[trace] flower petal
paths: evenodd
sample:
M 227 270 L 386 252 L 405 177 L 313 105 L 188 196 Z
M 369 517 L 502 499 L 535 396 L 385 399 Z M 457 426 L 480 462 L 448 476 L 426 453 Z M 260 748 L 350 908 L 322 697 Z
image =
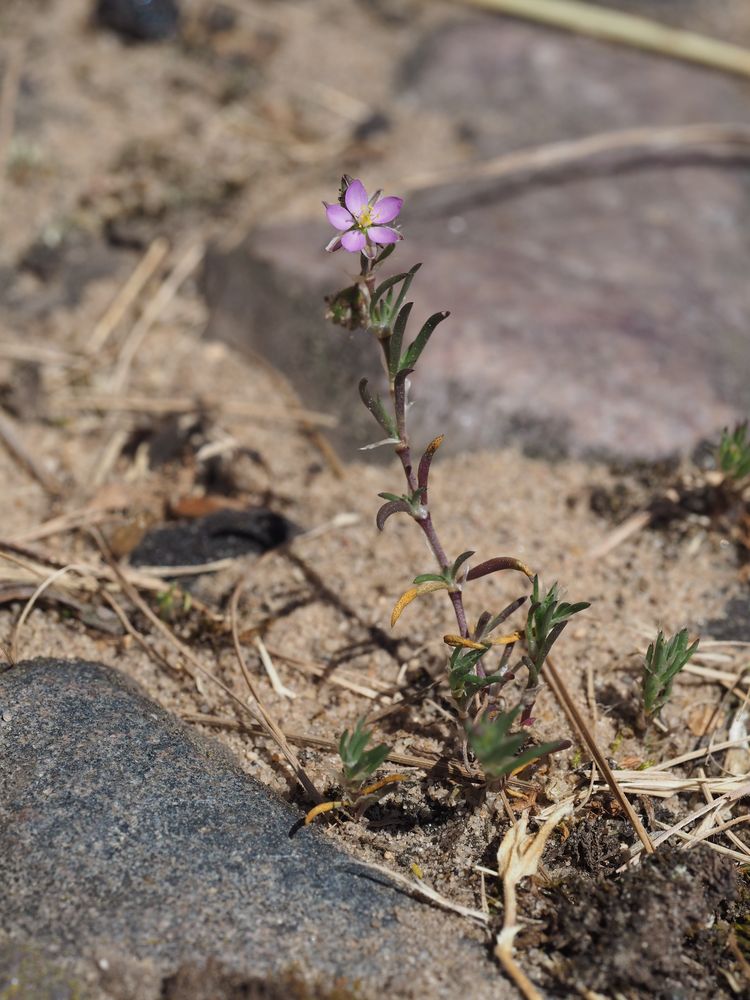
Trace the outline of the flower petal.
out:
M 385 245 L 395 243 L 403 238 L 401 234 L 396 230 L 392 228 L 383 226 L 370 226 L 367 231 L 369 239 L 380 245 Z
M 341 248 L 342 244 L 342 239 L 340 235 L 337 235 L 328 243 L 324 249 L 328 252 L 334 252 Z
M 341 235 L 341 244 L 348 252 L 358 252 L 363 250 L 366 241 L 365 236 L 361 231 L 352 230 Z
M 352 182 L 347 189 L 345 195 L 345 206 L 356 220 L 360 215 L 368 206 L 368 199 L 366 191 L 361 181 L 357 179 Z
M 381 198 L 373 207 L 371 213 L 371 217 L 374 222 L 378 224 L 384 224 L 392 221 L 397 217 L 401 210 L 403 203 L 403 199 L 395 196 Z
M 345 208 L 337 204 L 328 204 L 324 202 L 327 218 L 330 224 L 339 230 L 343 231 L 349 229 L 354 223 L 351 213 Z

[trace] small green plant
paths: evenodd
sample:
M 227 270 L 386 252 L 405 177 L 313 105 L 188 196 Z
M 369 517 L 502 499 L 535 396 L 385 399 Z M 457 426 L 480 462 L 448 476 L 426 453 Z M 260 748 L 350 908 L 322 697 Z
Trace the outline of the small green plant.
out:
M 643 698 L 645 713 L 650 718 L 657 717 L 670 698 L 675 677 L 684 668 L 695 652 L 699 643 L 698 638 L 690 645 L 688 631 L 686 627 L 667 640 L 660 629 L 655 641 L 650 644 L 645 656 L 643 676 Z
M 717 461 L 718 467 L 725 477 L 735 482 L 740 482 L 750 475 L 750 440 L 748 436 L 748 421 L 737 424 L 731 433 L 727 427 L 723 430 L 717 453 Z
M 521 720 L 522 724 L 531 724 L 530 712 L 538 692 L 541 671 L 553 645 L 562 633 L 572 616 L 590 607 L 589 602 L 580 602 L 573 604 L 558 601 L 559 592 L 557 582 L 553 584 L 543 597 L 540 594 L 538 577 L 534 576 L 531 600 L 525 632 L 527 655 L 522 658 L 528 672 L 527 684 L 523 702 L 524 709 Z
M 569 741 L 559 740 L 523 749 L 530 739 L 528 731 L 511 733 L 510 728 L 523 708 L 520 704 L 508 712 L 500 712 L 493 719 L 481 721 L 468 731 L 469 744 L 485 775 L 495 781 L 502 780 L 529 764 L 546 756 L 570 746 Z
M 309 811 L 305 819 L 306 825 L 313 821 L 319 814 L 345 808 L 352 808 L 358 819 L 370 805 L 379 800 L 391 784 L 404 780 L 404 774 L 391 774 L 373 784 L 364 784 L 372 777 L 388 756 L 390 749 L 387 745 L 382 743 L 367 749 L 372 737 L 372 732 L 366 729 L 363 719 L 359 719 L 351 733 L 347 729 L 342 733 L 338 745 L 338 751 L 341 764 L 341 776 L 344 792 L 342 799 L 329 801 L 321 803 Z
M 384 762 L 390 751 L 386 744 L 379 744 L 369 749 L 366 749 L 372 738 L 372 733 L 364 728 L 364 719 L 359 719 L 350 735 L 347 729 L 341 735 L 338 746 L 338 751 L 342 766 L 342 773 L 345 785 L 348 790 L 358 789 L 365 781 L 371 777 Z
M 526 564 L 511 556 L 494 556 L 471 566 L 474 551 L 468 550 L 451 559 L 439 538 L 429 498 L 429 480 L 435 456 L 444 439 L 442 434 L 433 439 L 418 458 L 414 455 L 407 427 L 412 377 L 432 336 L 450 315 L 445 310 L 430 314 L 412 340 L 406 334 L 414 304 L 406 299 L 421 264 L 377 282 L 376 273 L 403 238 L 397 223 L 403 199 L 377 191 L 370 197 L 361 181 L 344 175 L 335 204 L 325 204 L 326 217 L 338 232 L 325 248 L 331 253 L 342 249 L 359 257 L 360 272 L 350 286 L 327 298 L 329 320 L 349 330 L 364 330 L 372 335 L 383 360 L 382 395 L 363 378 L 358 386 L 362 400 L 385 436 L 364 448 L 392 446 L 401 464 L 406 486 L 404 492 L 381 492 L 383 502 L 376 514 L 376 527 L 382 531 L 393 515 L 406 515 L 422 532 L 437 566 L 414 577 L 411 585 L 397 600 L 390 619 L 393 628 L 406 608 L 417 599 L 444 590 L 452 606 L 458 630 L 443 637 L 451 650 L 447 678 L 457 710 L 458 721 L 488 778 L 503 778 L 522 763 L 563 746 L 560 742 L 524 752 L 529 736 L 522 728 L 530 726 L 544 661 L 570 618 L 589 605 L 559 602 L 557 584 L 541 595 L 537 577 Z M 499 613 L 481 612 L 473 631 L 469 626 L 463 596 L 466 585 L 482 577 L 504 571 L 516 571 L 533 583 L 525 627 L 497 636 L 494 631 L 528 600 L 524 594 Z M 527 675 L 520 696 L 506 694 L 520 669 Z M 509 729 L 517 717 L 523 731 L 513 734 Z M 520 657 L 512 658 L 516 645 L 526 646 Z M 477 728 L 471 722 L 483 718 L 490 720 Z M 499 646 L 499 660 L 492 656 Z

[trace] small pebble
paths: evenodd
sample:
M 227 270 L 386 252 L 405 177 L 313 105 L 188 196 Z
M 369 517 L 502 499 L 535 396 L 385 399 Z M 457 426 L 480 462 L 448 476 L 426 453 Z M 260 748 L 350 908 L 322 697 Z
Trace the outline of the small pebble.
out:
M 13 713 L 8 710 L 2 711 L 2 720 L 7 723 L 11 722 L 13 718 Z

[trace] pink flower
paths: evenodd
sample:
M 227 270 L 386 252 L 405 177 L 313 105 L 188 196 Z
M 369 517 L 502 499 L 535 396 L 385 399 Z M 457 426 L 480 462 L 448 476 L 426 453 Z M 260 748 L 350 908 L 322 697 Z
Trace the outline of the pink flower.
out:
M 384 224 L 397 218 L 404 200 L 396 196 L 382 197 L 378 191 L 370 200 L 361 181 L 355 179 L 346 188 L 342 204 L 324 204 L 328 220 L 339 232 L 325 248 L 330 253 L 342 248 L 353 253 L 361 252 L 371 259 L 375 257 L 381 247 L 393 244 L 403 238 L 397 229 Z

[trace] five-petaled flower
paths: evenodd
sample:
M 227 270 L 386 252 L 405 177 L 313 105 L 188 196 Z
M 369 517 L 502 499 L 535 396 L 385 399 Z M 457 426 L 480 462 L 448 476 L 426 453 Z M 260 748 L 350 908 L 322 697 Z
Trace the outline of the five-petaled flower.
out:
M 397 218 L 404 200 L 396 196 L 382 197 L 378 191 L 370 200 L 361 181 L 354 179 L 346 188 L 342 204 L 324 204 L 328 220 L 339 232 L 324 249 L 330 252 L 343 248 L 351 253 L 361 252 L 370 259 L 376 256 L 380 248 L 397 242 L 403 238 L 397 229 L 386 225 Z

